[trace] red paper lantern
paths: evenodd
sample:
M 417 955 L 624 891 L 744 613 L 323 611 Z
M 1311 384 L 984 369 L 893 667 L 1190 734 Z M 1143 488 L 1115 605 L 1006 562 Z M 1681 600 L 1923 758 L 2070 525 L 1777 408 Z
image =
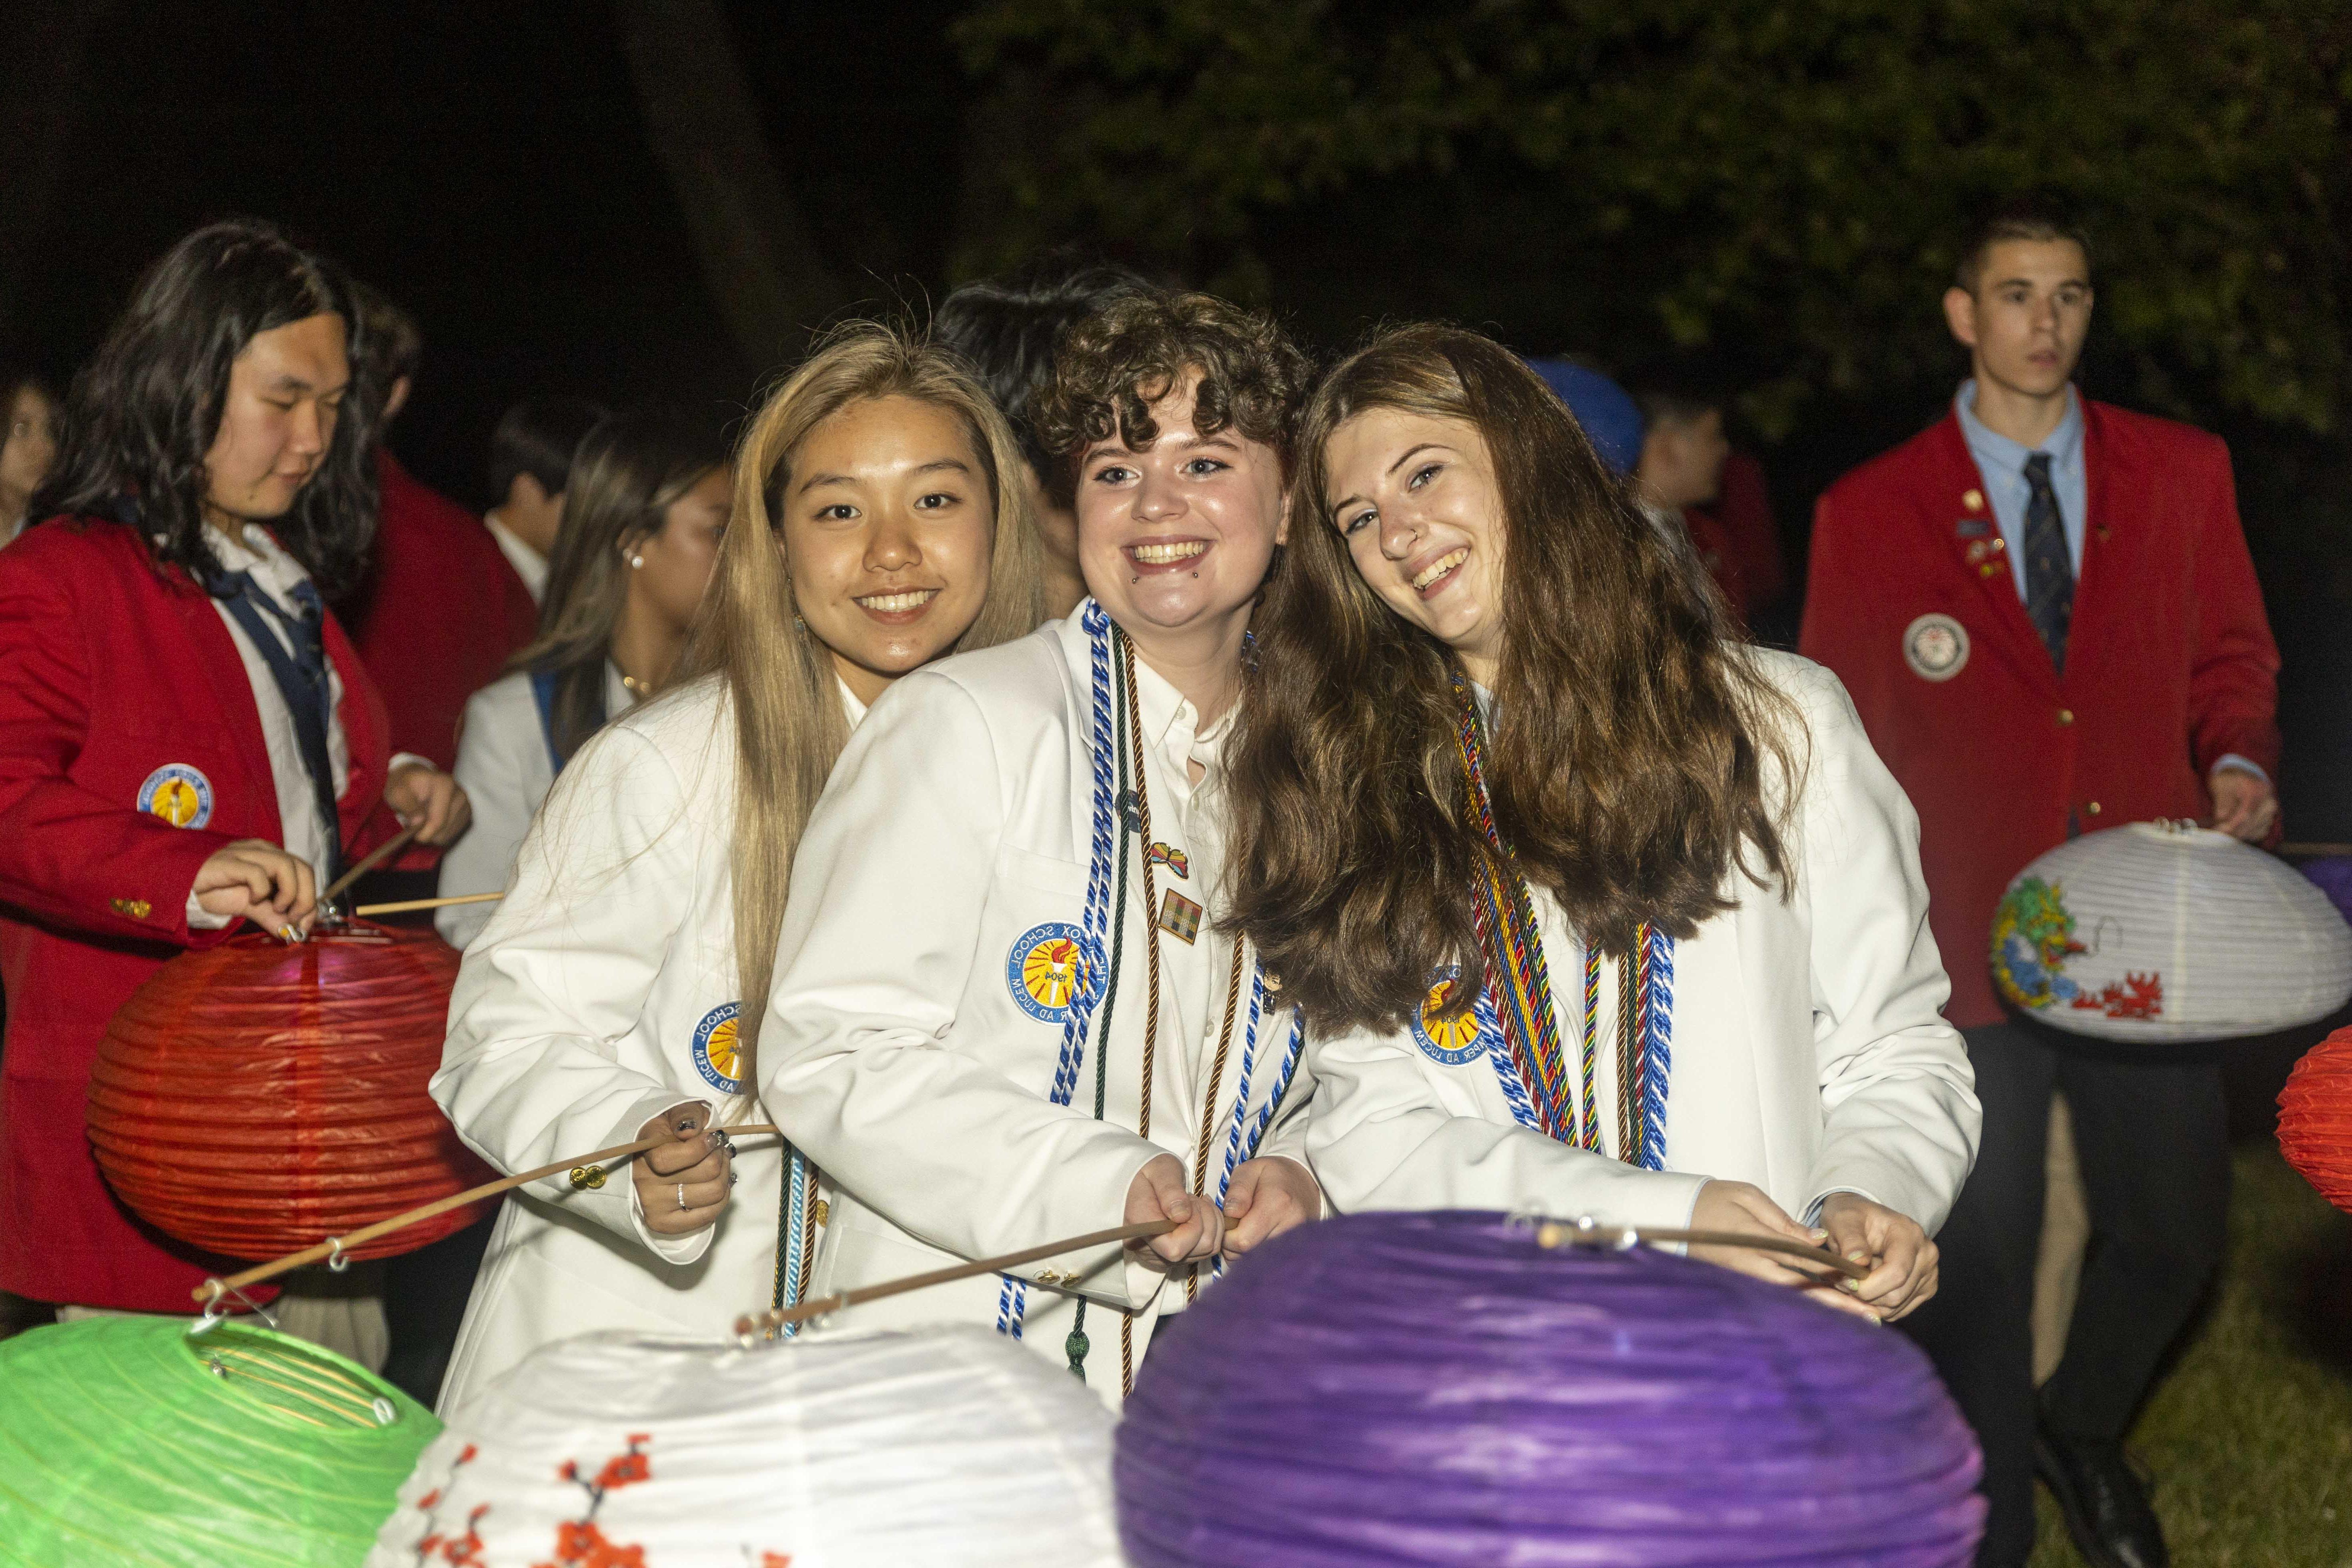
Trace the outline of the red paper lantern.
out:
M 439 1064 L 458 954 L 434 934 L 361 925 L 291 945 L 255 933 L 170 959 L 127 1000 L 109 1026 L 93 1073 L 87 1126 L 99 1164 L 120 1198 L 149 1225 L 198 1247 L 242 1259 L 269 1260 L 492 1179 L 494 1173 L 466 1150 L 425 1090 Z M 402 1254 L 461 1229 L 479 1216 L 478 1205 L 458 1209 L 348 1250 L 357 1259 Z
M 2298 1061 L 2279 1097 L 2278 1142 L 2287 1159 L 2315 1190 L 2339 1209 L 2352 1214 L 2352 1027 L 2331 1035 Z

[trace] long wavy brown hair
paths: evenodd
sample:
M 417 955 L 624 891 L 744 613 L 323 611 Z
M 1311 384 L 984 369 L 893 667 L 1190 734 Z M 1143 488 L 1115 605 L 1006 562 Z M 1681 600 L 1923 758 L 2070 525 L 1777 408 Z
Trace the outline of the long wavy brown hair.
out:
M 1361 579 L 1334 523 L 1326 453 L 1334 432 L 1356 416 L 1381 407 L 1468 423 L 1491 454 L 1503 512 L 1503 645 L 1484 767 L 1495 818 L 1520 876 L 1554 895 L 1571 926 L 1603 951 L 1622 953 L 1642 921 L 1682 938 L 1732 903 L 1731 875 L 1788 886 L 1782 815 L 1803 767 L 1801 716 L 1749 662 L 1710 586 L 1690 575 L 1558 399 L 1517 356 L 1476 332 L 1416 324 L 1384 331 L 1330 370 L 1309 401 L 1301 425 L 1290 543 L 1255 622 L 1257 656 L 1244 680 L 1227 788 L 1233 814 L 1225 926 L 1247 933 L 1317 1031 L 1403 1027 L 1441 965 L 1460 965 L 1466 1007 L 1482 969 L 1469 890 L 1490 852 L 1466 812 L 1449 648 L 1390 609 Z

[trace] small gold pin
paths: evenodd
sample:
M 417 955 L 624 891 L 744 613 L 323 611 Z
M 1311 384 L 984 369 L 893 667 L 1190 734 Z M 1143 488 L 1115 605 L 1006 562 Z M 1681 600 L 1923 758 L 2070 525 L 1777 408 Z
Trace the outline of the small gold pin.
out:
M 1980 489 L 1972 488 L 1964 492 L 1962 501 L 1964 508 L 1970 511 L 1978 511 L 1983 509 L 1985 502 L 1984 497 Z

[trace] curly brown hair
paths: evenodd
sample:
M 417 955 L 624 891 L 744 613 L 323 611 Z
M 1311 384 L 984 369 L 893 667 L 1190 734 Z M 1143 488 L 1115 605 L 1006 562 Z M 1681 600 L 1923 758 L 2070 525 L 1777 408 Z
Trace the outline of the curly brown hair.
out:
M 1153 289 L 1116 300 L 1068 330 L 1057 350 L 1054 380 L 1038 402 L 1034 417 L 1039 438 L 1056 460 L 1047 482 L 1051 492 L 1066 499 L 1074 486 L 1076 463 L 1087 447 L 1114 437 L 1139 450 L 1158 437 L 1150 409 L 1193 370 L 1201 374 L 1195 408 L 1196 430 L 1204 437 L 1230 427 L 1277 452 L 1286 480 L 1293 472 L 1298 416 L 1312 378 L 1311 363 L 1272 318 L 1208 294 Z
M 1419 324 L 1389 331 L 1339 363 L 1316 390 L 1301 419 L 1291 539 L 1254 622 L 1258 658 L 1245 674 L 1225 794 L 1232 804 L 1225 927 L 1247 933 L 1317 1032 L 1403 1026 L 1444 964 L 1460 964 L 1466 1007 L 1482 970 L 1470 889 L 1490 861 L 1486 840 L 1465 810 L 1449 648 L 1390 609 L 1362 580 L 1333 523 L 1324 452 L 1335 431 L 1359 414 L 1387 407 L 1468 423 L 1492 453 L 1503 514 L 1503 645 L 1486 771 L 1495 820 L 1522 877 L 1553 894 L 1570 925 L 1603 952 L 1623 952 L 1638 921 L 1683 938 L 1728 906 L 1734 876 L 1786 888 L 1791 870 L 1784 819 L 1805 765 L 1802 716 L 1739 647 L 1710 588 L 1689 574 L 1554 395 L 1517 357 L 1483 335 Z

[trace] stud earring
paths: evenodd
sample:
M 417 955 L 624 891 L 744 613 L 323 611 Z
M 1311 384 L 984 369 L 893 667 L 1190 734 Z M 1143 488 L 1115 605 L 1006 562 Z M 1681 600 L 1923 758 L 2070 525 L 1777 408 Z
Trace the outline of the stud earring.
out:
M 629 563 L 632 569 L 642 569 L 644 559 L 641 553 L 632 553 Z

